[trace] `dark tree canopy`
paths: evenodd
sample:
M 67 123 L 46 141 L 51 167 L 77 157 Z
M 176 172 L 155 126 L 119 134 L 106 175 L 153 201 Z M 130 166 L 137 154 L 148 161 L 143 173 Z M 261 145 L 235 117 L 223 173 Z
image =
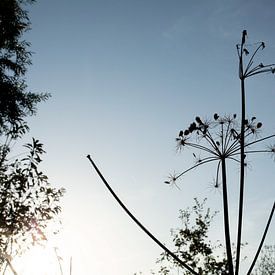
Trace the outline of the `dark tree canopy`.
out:
M 28 91 L 26 82 L 24 77 L 31 62 L 31 53 L 29 49 L 30 44 L 22 39 L 23 33 L 31 27 L 27 11 L 22 8 L 27 4 L 35 1 L 29 0 L 0 0 L 0 257 L 0 274 L 8 265 L 13 273 L 17 274 L 12 263 L 13 258 L 31 245 L 47 239 L 47 231 L 49 223 L 55 220 L 61 210 L 60 200 L 66 190 L 52 187 L 46 175 L 39 170 L 39 165 L 42 160 L 41 156 L 44 152 L 42 144 L 38 140 L 33 138 L 32 142 L 26 145 L 28 153 L 24 153 L 22 158 L 15 158 L 11 151 L 11 144 L 23 135 L 28 129 L 26 118 L 36 112 L 37 103 L 47 99 L 49 94 L 39 94 Z
M 0 3 L 0 84 L 0 134 L 10 131 L 23 126 L 24 124 L 24 119 L 26 116 L 35 114 L 37 103 L 48 98 L 50 94 L 40 94 L 31 92 L 27 90 L 27 86 L 24 77 L 27 71 L 27 67 L 31 64 L 31 53 L 29 50 L 30 43 L 22 39 L 22 35 L 30 28 L 30 22 L 27 11 L 22 8 L 25 4 L 33 2 L 34 1 L 14 0 L 1 0 Z

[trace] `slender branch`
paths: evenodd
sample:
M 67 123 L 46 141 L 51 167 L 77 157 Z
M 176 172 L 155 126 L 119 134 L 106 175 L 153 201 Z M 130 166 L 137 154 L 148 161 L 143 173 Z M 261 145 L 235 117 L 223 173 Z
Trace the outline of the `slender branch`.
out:
M 224 145 L 225 141 L 224 138 L 225 140 L 224 135 L 224 124 L 222 124 L 221 135 L 221 149 L 222 147 L 221 151 L 224 152 Z
M 226 156 L 228 156 L 235 152 L 240 150 L 240 139 L 236 139 L 229 147 L 226 152 Z
M 240 160 L 237 159 L 232 157 L 228 157 L 227 159 L 230 159 L 240 164 Z
M 215 161 L 218 159 L 214 157 L 209 157 L 207 158 L 206 158 L 202 161 L 191 167 L 179 174 L 175 179 L 178 179 L 179 178 L 186 173 L 194 169 L 199 166 L 210 162 Z
M 269 153 L 272 151 L 268 150 L 252 150 L 250 151 L 245 151 L 245 154 L 258 153 Z M 241 154 L 239 153 L 233 153 L 235 154 L 231 154 L 231 156 L 235 156 Z
M 220 167 L 221 162 L 220 160 L 217 166 L 216 175 L 216 184 L 218 187 L 218 182 Z
M 206 147 L 199 144 L 191 143 L 187 142 L 186 145 L 189 145 L 191 147 L 202 150 L 211 154 L 213 154 L 217 156 L 219 155 L 214 151 L 213 151 Z
M 144 226 L 141 223 L 128 209 L 125 205 L 119 198 L 110 186 L 103 176 L 100 171 L 97 167 L 94 162 L 91 158 L 88 154 L 87 157 L 90 162 L 105 185 L 115 199 L 118 203 L 128 215 L 145 233 L 158 245 L 169 255 L 175 260 L 183 267 L 193 274 L 198 275 L 200 275 L 196 272 L 189 266 L 185 263 L 176 255 L 165 246 Z
M 207 132 L 205 135 L 205 136 L 207 140 L 214 150 L 218 152 L 220 155 L 220 151 L 215 142 L 215 141 L 211 135 L 211 134 L 208 129 Z
M 252 76 L 255 75 L 268 72 L 272 72 L 272 68 L 268 68 L 270 69 L 265 69 L 257 71 L 253 73 L 249 73 L 246 77 L 247 78 Z
M 265 238 L 269 228 L 274 212 L 275 208 L 275 203 L 274 201 L 273 205 L 269 218 L 267 222 L 267 224 L 264 231 L 262 238 L 257 251 L 254 258 L 252 263 L 247 274 L 248 275 L 250 275 L 254 267 L 260 252 L 262 247 L 264 243 Z
M 229 131 L 230 127 L 230 123 L 228 123 L 225 136 L 224 143 L 224 147 L 223 152 L 224 152 L 226 151 L 232 135 Z
M 273 64 L 263 65 L 262 63 L 256 66 L 248 72 L 247 71 L 246 77 L 250 77 L 248 76 L 255 72 L 261 70 L 268 68 L 271 69 L 271 66 L 275 66 Z
M 262 42 L 254 52 L 249 61 L 246 69 L 244 75 L 246 75 L 253 62 L 253 59 L 256 54 L 261 47 L 263 47 L 263 46 Z
M 256 143 L 269 139 L 273 137 L 275 137 L 275 134 L 268 136 L 257 140 L 246 144 L 245 143 L 245 147 L 249 146 Z

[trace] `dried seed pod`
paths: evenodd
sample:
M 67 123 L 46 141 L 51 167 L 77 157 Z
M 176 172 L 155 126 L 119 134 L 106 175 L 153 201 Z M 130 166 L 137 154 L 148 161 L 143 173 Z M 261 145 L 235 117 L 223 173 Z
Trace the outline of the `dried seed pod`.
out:
M 243 30 L 242 35 L 242 45 L 245 44 L 245 39 L 247 35 L 247 31 L 245 30 Z
M 214 114 L 214 118 L 216 121 L 219 117 L 217 113 Z
M 199 119 L 201 118 L 197 116 L 195 119 L 197 123 L 201 125 L 202 123 L 201 119 Z
M 260 122 L 258 122 L 256 127 L 258 128 L 258 129 L 262 127 L 262 123 Z
M 190 124 L 189 131 L 192 132 L 197 129 L 196 124 L 195 122 L 194 122 Z
M 244 47 L 243 52 L 246 54 L 244 55 L 249 55 L 249 51 L 245 48 Z

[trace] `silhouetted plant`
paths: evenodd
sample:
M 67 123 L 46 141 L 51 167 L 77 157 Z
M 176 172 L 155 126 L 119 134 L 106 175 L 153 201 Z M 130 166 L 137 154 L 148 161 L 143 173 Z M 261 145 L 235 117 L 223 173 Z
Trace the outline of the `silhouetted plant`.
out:
M 242 224 L 243 215 L 244 179 L 245 177 L 244 170 L 247 164 L 246 160 L 249 154 L 264 153 L 269 153 L 275 156 L 275 143 L 261 147 L 262 142 L 275 137 L 275 134 L 262 137 L 260 137 L 260 132 L 263 124 L 255 119 L 257 117 L 247 118 L 245 114 L 245 91 L 244 80 L 249 77 L 259 74 L 268 72 L 275 73 L 274 64 L 263 65 L 261 62 L 259 65 L 253 66 L 254 58 L 258 51 L 265 48 L 265 44 L 261 42 L 249 59 L 247 65 L 244 65 L 244 56 L 250 56 L 249 52 L 245 46 L 247 32 L 243 30 L 242 40 L 241 44 L 237 46 L 239 61 L 239 75 L 241 82 L 241 120 L 239 121 L 236 114 L 233 115 L 221 116 L 216 113 L 213 115 L 213 119 L 203 119 L 197 116 L 194 122 L 192 122 L 188 128 L 179 132 L 179 136 L 176 138 L 178 151 L 186 147 L 190 147 L 200 152 L 197 155 L 193 153 L 196 160 L 196 164 L 173 177 L 165 183 L 173 183 L 186 173 L 202 165 L 212 162 L 217 162 L 216 171 L 216 177 L 214 186 L 217 188 L 221 185 L 223 198 L 224 229 L 228 266 L 229 274 L 238 274 L 239 270 Z M 231 244 L 229 219 L 227 171 L 227 161 L 234 161 L 240 165 L 240 186 L 239 209 L 239 215 L 235 270 L 234 272 Z M 274 204 L 270 215 L 272 217 L 274 210 Z M 221 184 L 218 182 L 221 177 Z
M 199 152 L 192 153 L 196 160 L 195 164 L 177 175 L 171 175 L 170 179 L 164 183 L 171 184 L 186 173 L 202 165 L 213 162 L 217 162 L 216 171 L 216 177 L 214 185 L 217 189 L 220 185 L 222 189 L 223 205 L 224 231 L 227 260 L 227 269 L 224 274 L 238 275 L 239 269 L 242 227 L 243 214 L 245 173 L 244 171 L 247 164 L 246 160 L 248 155 L 259 153 L 271 153 L 274 159 L 275 147 L 275 142 L 265 146 L 261 143 L 275 137 L 275 134 L 264 137 L 259 136 L 262 127 L 262 123 L 257 121 L 256 117 L 246 118 L 245 88 L 245 79 L 263 73 L 275 73 L 275 65 L 271 64 L 265 65 L 261 63 L 254 65 L 254 59 L 259 50 L 266 48 L 263 42 L 259 43 L 251 55 L 246 46 L 247 31 L 243 30 L 241 43 L 237 45 L 237 49 L 239 60 L 239 76 L 241 83 L 241 116 L 239 121 L 236 114 L 221 116 L 216 113 L 213 115 L 213 119 L 203 119 L 197 116 L 187 129 L 181 130 L 176 140 L 178 151 L 188 146 Z M 233 161 L 240 165 L 240 183 L 239 206 L 235 269 L 234 270 L 231 242 L 229 216 L 228 199 L 227 167 L 228 161 Z M 162 245 L 136 218 L 121 201 L 105 179 L 89 155 L 88 158 L 106 186 L 118 202 L 127 213 L 144 231 L 148 235 L 172 257 L 176 261 L 184 268 L 193 274 L 201 274 L 202 270 L 198 270 L 187 264 L 188 259 L 181 260 L 177 255 Z M 265 239 L 275 208 L 275 202 L 273 204 L 266 227 L 257 251 L 247 275 L 252 271 Z M 167 270 L 163 269 L 163 275 Z M 246 65 L 245 58 L 248 58 Z

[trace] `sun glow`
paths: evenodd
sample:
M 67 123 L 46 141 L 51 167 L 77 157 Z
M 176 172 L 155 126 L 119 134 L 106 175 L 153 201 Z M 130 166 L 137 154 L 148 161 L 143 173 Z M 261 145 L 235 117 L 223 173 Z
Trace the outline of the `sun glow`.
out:
M 23 275 L 54 275 L 58 275 L 62 274 L 60 270 L 59 263 L 62 264 L 62 260 L 59 256 L 57 252 L 54 248 L 50 249 L 49 247 L 44 247 L 34 247 L 32 248 L 22 256 L 17 258 L 13 261 L 13 265 L 18 274 Z M 12 273 L 7 273 L 10 274 Z

